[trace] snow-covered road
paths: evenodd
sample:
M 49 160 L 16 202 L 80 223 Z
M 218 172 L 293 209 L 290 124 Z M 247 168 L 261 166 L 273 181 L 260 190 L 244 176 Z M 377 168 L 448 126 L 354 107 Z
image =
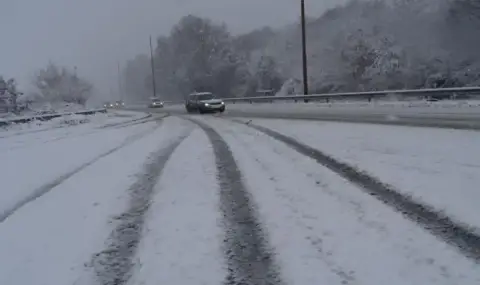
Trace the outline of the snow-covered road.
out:
M 411 103 L 413 104 L 385 104 L 367 103 L 353 104 L 279 103 L 272 104 L 268 103 L 250 104 L 246 103 L 236 104 L 229 103 L 223 116 L 231 117 L 239 117 L 298 120 L 333 121 L 338 122 L 367 123 L 393 125 L 416 126 L 446 128 L 470 130 L 480 130 L 480 104 L 476 103 L 461 104 L 457 103 L 451 105 L 434 102 L 436 103 L 426 105 Z M 185 114 L 185 108 L 182 103 L 181 104 L 167 105 L 164 108 L 155 110 L 155 112 L 160 112 L 181 115 Z M 136 110 L 143 110 L 146 108 L 140 108 Z
M 39 132 L 16 134 L 9 130 L 0 141 L 0 284 L 18 285 L 31 284 L 59 285 L 156 284 L 366 284 L 480 284 L 480 213 L 476 204 L 480 197 L 474 186 L 480 184 L 480 132 L 365 125 L 258 119 L 232 120 L 215 116 L 154 117 L 137 117 L 136 121 L 91 123 Z

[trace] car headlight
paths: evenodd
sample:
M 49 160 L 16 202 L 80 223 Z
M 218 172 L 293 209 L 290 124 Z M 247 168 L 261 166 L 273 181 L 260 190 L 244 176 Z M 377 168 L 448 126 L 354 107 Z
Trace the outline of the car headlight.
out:
M 224 102 L 221 102 L 221 105 L 224 105 Z
M 208 103 L 203 104 L 208 107 L 209 106 L 211 105 Z

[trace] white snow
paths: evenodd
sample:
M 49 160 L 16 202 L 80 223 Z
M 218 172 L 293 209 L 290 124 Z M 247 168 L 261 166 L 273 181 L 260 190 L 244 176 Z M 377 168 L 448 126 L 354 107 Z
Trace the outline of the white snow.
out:
M 33 103 L 29 104 L 29 109 L 24 110 L 17 114 L 9 112 L 7 113 L 0 113 L 0 118 L 5 119 L 15 119 L 45 114 L 56 114 L 76 112 L 85 111 L 93 108 L 86 108 L 85 106 L 73 103 L 64 103 L 60 102 L 54 103 L 46 103 Z M 22 96 L 17 99 L 17 103 L 23 103 Z
M 319 103 L 304 103 L 303 100 L 299 100 L 298 103 L 292 102 L 260 103 L 248 104 L 250 103 L 227 103 L 227 110 L 243 111 L 263 113 L 280 113 L 285 115 L 287 113 L 312 113 L 321 112 L 327 114 L 338 114 L 343 112 L 347 113 L 364 114 L 385 114 L 422 115 L 430 114 L 441 115 L 478 115 L 480 111 L 480 101 L 468 102 L 444 102 L 440 103 L 420 102 L 351 102 Z
M 274 256 L 284 280 L 290 285 L 336 284 L 449 285 L 453 284 L 472 285 L 480 284 L 479 265 L 393 210 L 311 159 L 299 154 L 284 144 L 246 126 L 211 116 L 195 116 L 216 129 L 229 145 L 241 171 L 245 184 L 252 194 L 261 221 L 276 252 Z M 120 128 L 99 128 L 111 122 L 108 118 L 98 124 L 94 122 L 57 129 L 19 134 L 6 131 L 6 136 L 0 139 L 0 214 L 41 187 L 91 161 L 95 161 L 68 178 L 45 194 L 21 207 L 0 224 L 0 284 L 17 285 L 33 284 L 44 285 L 90 285 L 96 282 L 91 265 L 91 256 L 105 249 L 110 234 L 115 225 L 114 218 L 125 211 L 129 197 L 128 189 L 134 184 L 151 154 L 190 132 L 194 125 L 179 118 L 169 117 L 160 122 L 151 122 Z M 364 170 L 461 220 L 478 226 L 479 211 L 474 206 L 480 197 L 473 186 L 478 185 L 480 136 L 477 132 L 351 124 L 252 119 L 253 123 L 269 127 L 300 140 Z M 219 187 L 213 150 L 205 133 L 197 127 L 172 154 L 160 176 L 147 214 L 142 236 L 135 259 L 134 275 L 128 284 L 224 284 L 227 273 L 223 252 L 222 214 L 219 210 Z M 141 115 L 127 112 L 116 118 L 130 120 Z M 116 151 L 98 158 L 117 147 Z
M 423 119 L 431 121 L 437 120 L 454 122 L 456 120 L 464 123 L 468 121 L 472 122 L 480 120 L 480 104 L 467 103 L 437 104 L 405 103 L 401 102 L 395 103 L 333 103 L 329 104 L 315 103 L 304 103 L 300 101 L 297 103 L 289 102 L 267 103 L 235 103 L 227 102 L 226 111 L 224 116 L 263 117 L 269 116 L 272 117 L 278 116 L 282 118 L 295 118 L 304 117 L 317 118 L 334 116 L 335 117 L 344 116 L 351 119 L 353 117 L 373 118 L 390 120 L 399 118 L 408 119 Z M 185 109 L 183 105 L 178 104 L 176 105 L 168 105 L 157 112 L 168 112 L 185 114 Z
M 311 101 L 305 105 L 304 101 L 299 99 L 297 102 L 291 101 L 277 101 L 260 103 L 258 102 L 253 104 L 247 103 L 237 103 L 234 105 L 243 105 L 247 106 L 258 105 L 262 105 L 267 106 L 272 104 L 279 105 L 296 105 L 308 107 L 323 108 L 359 108 L 363 109 L 386 108 L 418 108 L 431 109 L 446 108 L 450 109 L 465 108 L 476 108 L 480 107 L 480 100 L 447 100 L 432 102 L 421 100 L 390 100 L 384 99 L 368 101 L 364 99 L 352 100 L 333 100 L 329 102 L 321 101 Z
M 406 127 L 299 121 L 271 120 L 259 120 L 253 119 L 253 123 L 268 127 L 299 140 L 303 142 L 371 174 L 382 181 L 392 185 L 400 192 L 411 195 L 416 199 L 432 206 L 459 221 L 474 226 L 480 233 L 480 208 L 478 204 L 480 197 L 480 132 L 469 131 Z
M 37 120 L 26 123 L 13 124 L 0 128 L 0 138 L 16 135 L 25 134 L 55 129 L 58 128 L 69 127 L 73 125 L 81 125 L 84 129 L 86 124 L 86 128 L 97 127 L 102 127 L 106 125 L 122 123 L 147 117 L 147 114 L 141 112 L 119 111 L 112 111 L 114 112 L 102 113 L 98 113 L 90 115 L 86 115 L 68 114 L 64 116 L 45 121 L 39 121 Z
M 141 170 L 149 154 L 162 147 L 166 146 L 173 140 L 186 133 L 191 126 L 176 119 L 165 119 L 169 121 L 154 131 L 149 125 L 149 134 L 137 141 L 101 159 L 56 187 L 48 193 L 23 207 L 0 225 L 0 284 L 19 285 L 31 284 L 46 285 L 63 285 L 67 284 L 90 285 L 93 277 L 89 267 L 92 254 L 101 251 L 108 236 L 113 227 L 110 223 L 112 217 L 121 213 L 126 206 L 128 195 L 127 190 L 135 181 L 135 174 Z M 1 200 L 3 204 L 6 190 L 13 192 L 19 188 L 2 187 Z M 117 146 L 120 135 L 106 131 L 106 136 L 117 136 Z M 106 138 L 99 135 L 97 143 L 101 144 Z M 30 180 L 30 177 L 23 173 L 23 180 Z M 52 152 L 53 162 L 59 156 Z M 80 157 L 86 153 L 81 151 L 76 154 Z M 49 168 L 55 165 L 48 162 Z M 77 142 L 85 144 L 87 140 Z M 114 140 L 109 147 L 114 147 Z M 146 128 L 138 127 L 136 131 Z M 2 182 L 5 177 L 2 171 Z M 90 138 L 95 143 L 95 137 Z M 64 142 L 66 148 L 69 144 Z M 57 149 L 62 147 L 56 145 Z
M 297 153 L 285 145 L 247 127 L 212 119 L 207 119 L 209 124 L 215 127 L 228 142 L 241 169 L 247 185 L 252 193 L 262 219 L 270 235 L 270 241 L 278 253 L 276 257 L 287 284 L 305 285 L 318 284 L 396 284 L 400 285 L 433 284 L 437 285 L 464 284 L 472 285 L 480 283 L 480 272 L 478 265 L 462 256 L 454 249 L 425 232 L 422 228 L 407 220 L 401 215 L 355 187 L 337 175 L 320 166 L 316 162 Z
M 140 243 L 136 269 L 131 284 L 172 284 L 193 285 L 202 284 L 206 285 L 217 284 L 222 284 L 226 274 L 221 249 L 223 234 L 216 220 L 220 219 L 218 189 L 215 164 L 212 148 L 206 136 L 201 130 L 197 129 L 193 134 L 182 143 L 172 155 L 162 174 L 159 182 L 156 187 L 156 194 L 150 207 L 144 231 L 144 237 Z
M 115 148 L 124 142 L 152 131 L 157 123 L 151 122 L 145 124 L 119 129 L 111 129 L 87 134 L 83 133 L 61 137 L 53 137 L 46 141 L 28 141 L 26 145 L 14 145 L 0 141 L 0 180 L 2 184 L 0 192 L 0 215 L 12 207 L 21 200 L 30 195 L 42 186 L 77 168 L 103 154 Z

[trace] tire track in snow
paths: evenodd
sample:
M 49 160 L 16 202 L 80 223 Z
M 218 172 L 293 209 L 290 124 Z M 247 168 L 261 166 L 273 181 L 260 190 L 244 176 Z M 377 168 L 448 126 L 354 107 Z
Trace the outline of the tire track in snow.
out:
M 22 207 L 46 194 L 53 189 L 77 173 L 101 159 L 131 144 L 147 135 L 151 133 L 151 129 L 144 132 L 130 136 L 121 144 L 103 153 L 87 162 L 68 172 L 58 177 L 54 180 L 32 191 L 30 195 L 26 196 L 7 209 L 0 212 L 0 223 L 2 223 Z M 152 128 L 155 129 L 159 127 L 159 125 L 157 125 Z
M 342 284 L 350 284 L 357 281 L 356 280 L 353 270 L 344 268 L 343 265 L 336 262 L 333 257 L 333 252 L 325 250 L 322 245 L 322 238 L 317 235 L 313 230 L 313 227 L 301 220 L 299 220 L 295 223 L 299 226 L 303 227 L 303 232 L 308 233 L 304 240 L 308 240 L 314 250 L 330 271 L 335 274 L 341 279 Z M 259 158 L 260 156 L 256 153 L 252 144 L 247 142 L 243 138 L 244 133 L 241 135 L 234 131 L 229 131 L 229 133 L 248 154 L 252 157 L 255 162 L 264 173 L 269 176 L 271 181 L 276 182 L 278 179 L 274 172 L 266 162 Z M 288 200 L 292 199 L 283 188 L 276 188 L 278 195 L 284 199 Z M 304 217 L 309 216 L 303 212 L 301 208 L 296 208 L 290 204 L 288 207 L 292 208 L 292 212 L 300 213 Z M 282 155 L 274 146 L 271 151 L 282 158 Z M 250 134 L 246 135 L 250 137 Z
M 145 219 L 145 215 L 150 205 L 154 188 L 159 178 L 164 167 L 175 150 L 189 135 L 189 134 L 180 137 L 166 147 L 159 150 L 150 157 L 145 165 L 144 171 L 140 173 L 138 179 L 129 189 L 130 199 L 128 207 L 126 211 L 116 218 L 119 222 L 110 235 L 106 249 L 96 254 L 92 257 L 91 264 L 98 282 L 97 284 L 106 285 L 117 285 L 126 284 L 132 276 L 132 271 L 134 264 L 133 259 L 137 251 L 138 245 L 140 241 Z
M 155 118 L 151 118 L 154 116 L 151 114 L 146 114 L 145 116 L 127 121 L 115 123 L 112 123 L 108 124 L 98 127 L 99 129 L 116 128 L 120 128 L 127 127 L 133 125 L 140 124 L 142 123 L 151 121 L 157 119 Z M 160 118 L 163 118 L 167 116 L 164 116 Z
M 246 123 L 242 121 L 234 119 L 230 121 L 246 125 L 284 143 L 301 154 L 309 157 L 358 186 L 368 194 L 372 196 L 401 213 L 407 218 L 420 225 L 430 233 L 459 249 L 466 256 L 480 264 L 480 236 L 477 235 L 466 226 L 456 222 L 446 215 L 435 210 L 428 206 L 415 201 L 411 197 L 403 195 L 396 191 L 393 187 L 378 180 L 378 179 L 347 164 L 339 161 L 321 151 L 301 143 L 292 138 L 265 127 L 253 124 L 250 121 Z
M 225 238 L 224 242 L 228 273 L 224 284 L 231 285 L 263 285 L 284 284 L 279 273 L 279 269 L 275 263 L 272 249 L 268 242 L 268 237 L 257 216 L 253 199 L 243 183 L 242 175 L 237 165 L 229 146 L 213 128 L 196 120 L 188 119 L 201 127 L 209 138 L 214 150 L 218 178 L 220 186 L 220 208 L 223 214 L 223 224 L 225 232 Z
M 79 134 L 73 135 L 68 134 L 63 136 L 48 140 L 43 142 L 44 143 L 45 143 L 67 139 L 75 137 L 84 136 L 98 133 L 99 130 L 103 130 L 118 129 L 134 126 L 155 121 L 160 121 L 165 118 L 169 116 L 168 115 L 159 117 L 154 117 L 150 114 L 147 116 L 143 117 L 129 121 L 126 122 L 114 123 L 98 127 L 91 131 Z
M 103 126 L 96 129 L 106 130 L 117 129 L 118 129 L 130 127 L 147 123 L 156 121 L 160 122 L 167 117 L 169 116 L 167 115 L 159 117 L 153 117 L 150 113 L 150 116 L 126 122 L 124 122 L 112 125 L 107 127 Z M 98 130 L 95 130 L 84 133 L 75 135 L 67 135 L 53 139 L 42 142 L 45 143 L 67 139 L 76 137 L 89 135 L 98 133 Z

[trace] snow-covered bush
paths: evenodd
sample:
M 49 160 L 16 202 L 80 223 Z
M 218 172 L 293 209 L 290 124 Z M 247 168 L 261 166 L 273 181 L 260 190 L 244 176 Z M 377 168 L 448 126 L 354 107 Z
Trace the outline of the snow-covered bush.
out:
M 88 98 L 92 95 L 93 87 L 88 81 L 80 77 L 74 72 L 71 71 L 64 67 L 59 67 L 51 62 L 47 67 L 38 71 L 34 79 L 34 85 L 38 90 L 41 97 L 45 102 L 62 102 L 73 103 L 81 105 L 84 105 Z

